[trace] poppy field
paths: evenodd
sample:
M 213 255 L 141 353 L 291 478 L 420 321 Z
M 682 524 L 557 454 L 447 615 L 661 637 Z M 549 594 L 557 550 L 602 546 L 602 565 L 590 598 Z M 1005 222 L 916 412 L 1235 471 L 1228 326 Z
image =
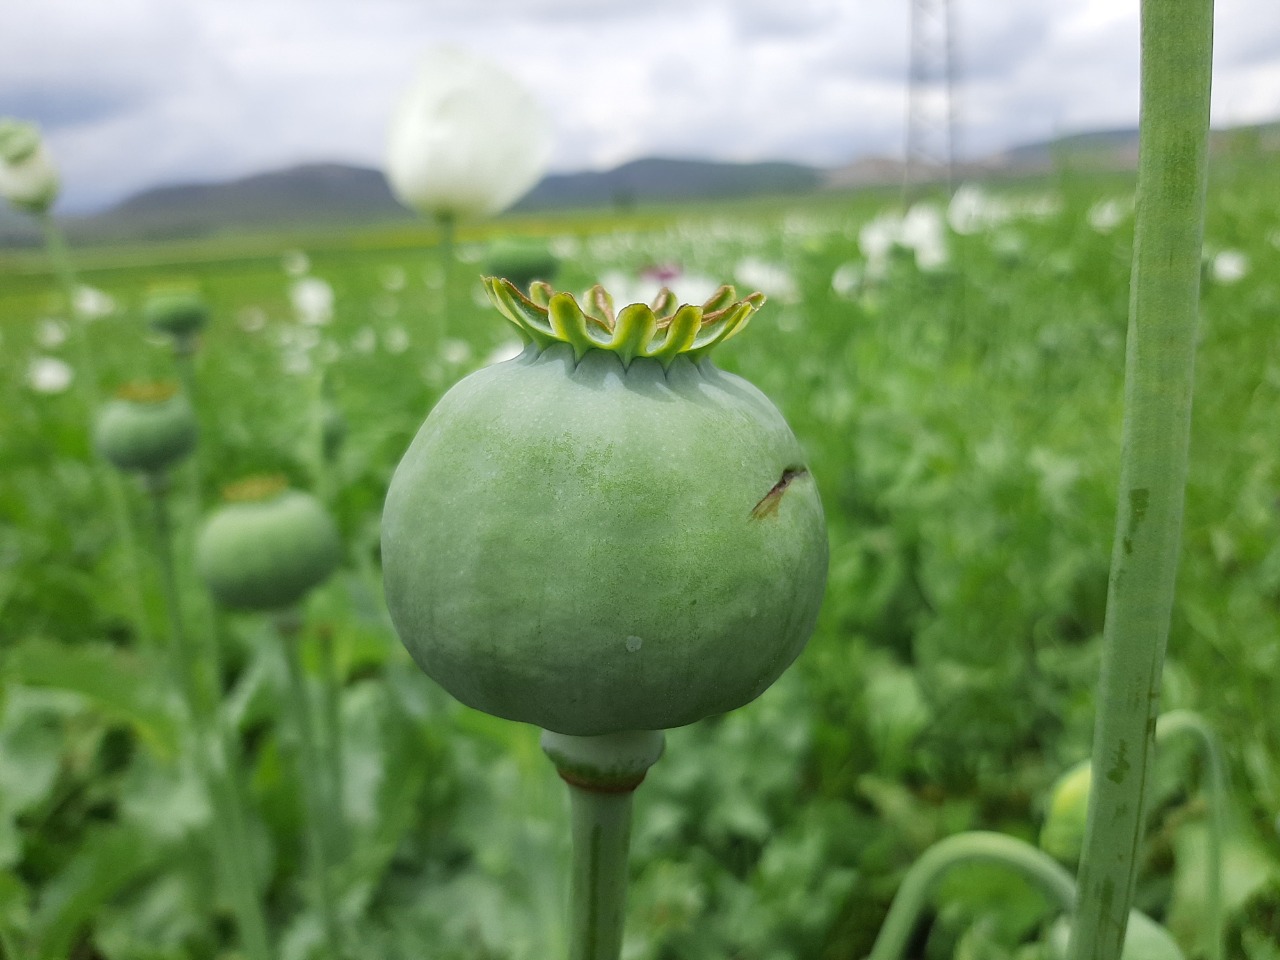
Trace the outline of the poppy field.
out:
M 428 411 L 459 378 L 519 353 L 520 335 L 486 299 L 479 277 L 535 269 L 575 295 L 602 282 L 619 304 L 651 300 L 665 284 L 681 302 L 702 303 L 724 282 L 768 300 L 714 360 L 759 387 L 780 409 L 802 444 L 827 517 L 830 569 L 816 632 L 791 670 L 748 707 L 667 732 L 667 749 L 636 793 L 624 957 L 630 960 L 834 960 L 867 956 L 909 866 L 937 841 L 968 831 L 993 831 L 1043 848 L 1073 874 L 1079 841 L 1062 822 L 1045 831 L 1060 777 L 1089 755 L 1116 498 L 1133 219 L 1132 178 L 1065 172 L 1029 183 L 965 187 L 902 209 L 893 195 L 868 194 L 503 218 L 459 229 L 445 260 L 430 224 L 288 237 L 218 237 L 184 244 L 73 249 L 80 288 L 73 308 L 39 249 L 0 251 L 0 952 L 16 960 L 168 960 L 245 956 L 237 926 L 246 892 L 260 906 L 272 957 L 538 960 L 565 955 L 569 839 L 564 792 L 533 728 L 465 708 L 420 673 L 396 637 L 382 596 L 380 521 L 390 477 Z M 1134 903 L 1189 956 L 1280 959 L 1280 324 L 1280 195 L 1268 156 L 1245 153 L 1216 157 L 1210 182 L 1183 553 L 1160 702 L 1162 713 L 1192 712 L 1221 750 L 1225 805 L 1210 798 L 1211 762 L 1176 735 L 1160 740 Z M 228 486 L 266 474 L 315 496 L 335 521 L 342 549 L 334 574 L 308 595 L 287 632 L 263 614 L 226 612 L 213 603 L 194 562 L 197 532 Z M 211 779 L 171 659 L 172 619 L 152 488 L 109 464 L 95 444 L 93 409 L 127 383 L 184 382 L 198 426 L 193 454 L 170 471 L 166 495 L 178 613 L 207 673 L 228 775 Z M 911 957 L 1050 958 L 1059 904 L 998 864 L 974 861 L 939 879 L 909 953 Z M 189 357 L 148 323 L 147 303 L 174 289 L 200 298 L 209 318 Z M 1207 913 L 1211 823 L 1221 813 L 1221 931 Z M 316 838 L 310 778 L 297 772 L 303 751 L 327 801 Z M 211 781 L 232 791 L 240 833 L 218 831 L 226 809 Z M 220 854 L 237 834 L 247 856 L 229 873 Z

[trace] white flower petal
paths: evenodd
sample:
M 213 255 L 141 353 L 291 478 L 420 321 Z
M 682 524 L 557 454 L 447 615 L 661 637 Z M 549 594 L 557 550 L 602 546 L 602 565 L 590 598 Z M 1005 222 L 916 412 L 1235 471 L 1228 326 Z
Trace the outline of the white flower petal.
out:
M 530 189 L 542 175 L 551 150 L 550 126 L 541 105 L 515 80 L 488 61 L 455 48 L 443 47 L 430 51 L 393 118 L 388 143 L 387 176 L 394 193 L 406 205 L 426 215 L 487 216 L 504 209 Z
M 31 360 L 28 366 L 27 375 L 28 385 L 36 392 L 48 395 L 58 394 L 67 390 L 74 378 L 74 372 L 70 365 L 56 357 L 36 357 Z

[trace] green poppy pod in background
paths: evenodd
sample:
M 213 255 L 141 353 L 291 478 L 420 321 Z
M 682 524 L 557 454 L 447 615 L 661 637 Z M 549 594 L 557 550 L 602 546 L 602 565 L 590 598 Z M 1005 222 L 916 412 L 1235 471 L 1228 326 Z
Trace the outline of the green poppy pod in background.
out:
M 124 386 L 103 406 L 96 419 L 93 432 L 95 448 L 112 464 L 123 471 L 153 473 L 166 470 L 189 455 L 195 448 L 197 436 L 197 421 L 187 397 L 172 383 L 138 383 Z
M 207 519 L 198 535 L 195 548 L 196 570 L 218 603 L 231 609 L 268 611 L 285 609 L 301 601 L 308 592 L 329 577 L 341 562 L 342 548 L 337 526 L 320 502 L 308 493 L 288 489 L 282 477 L 254 477 L 224 490 L 225 503 Z
M 1048 809 L 1039 840 L 1040 848 L 1061 862 L 1073 864 L 1079 860 L 1084 842 L 1091 785 L 1091 763 L 1087 759 L 1072 767 L 1057 780 L 1052 788 Z
M 148 325 L 157 332 L 169 335 L 179 342 L 188 343 L 208 324 L 209 308 L 199 293 L 192 289 L 175 287 L 155 290 L 147 298 L 143 307 L 143 315 Z

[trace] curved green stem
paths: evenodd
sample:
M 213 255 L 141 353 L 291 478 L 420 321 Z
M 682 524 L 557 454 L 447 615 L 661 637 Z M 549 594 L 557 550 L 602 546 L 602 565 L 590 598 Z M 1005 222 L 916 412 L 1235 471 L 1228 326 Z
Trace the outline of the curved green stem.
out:
M 327 788 L 324 781 L 326 775 L 321 764 L 314 723 L 298 646 L 299 631 L 295 620 L 282 617 L 278 622 L 288 670 L 289 689 L 298 740 L 298 773 L 304 800 L 305 813 L 304 817 L 318 908 L 320 912 L 330 960 L 339 960 L 343 956 L 342 943 L 337 917 L 327 834 L 325 827 Z
M 1207 908 L 1211 940 L 1209 951 L 1209 960 L 1222 960 L 1224 927 L 1222 887 L 1223 846 L 1226 828 L 1226 794 L 1225 769 L 1217 736 L 1204 719 L 1191 710 L 1174 710 L 1161 715 L 1158 720 L 1155 734 L 1157 743 L 1161 744 L 1180 736 L 1185 736 L 1194 740 L 1201 754 L 1210 815 L 1207 833 L 1208 839 L 1206 889 Z
M 570 960 L 618 960 L 621 951 L 628 877 L 627 863 L 630 835 L 633 792 L 663 750 L 662 732 L 638 732 L 589 737 L 577 737 L 549 732 L 543 733 L 542 744 L 570 789 L 573 849 L 571 887 Z
M 244 813 L 235 782 L 235 767 L 228 759 L 216 717 L 216 706 L 201 675 L 199 653 L 193 649 L 184 630 L 172 545 L 173 538 L 166 497 L 167 481 L 161 474 L 144 479 L 153 505 L 155 544 L 167 614 L 170 626 L 171 664 L 193 720 L 197 773 L 210 791 L 214 802 L 214 829 L 218 843 L 217 860 L 224 870 L 243 947 L 250 960 L 272 960 L 265 916 L 258 898 Z
M 1000 865 L 1020 874 L 1041 888 L 1063 912 L 1068 913 L 1075 908 L 1076 886 L 1071 874 L 1046 853 L 1027 843 L 1002 834 L 990 832 L 971 832 L 954 835 L 935 844 L 916 860 L 906 874 L 867 960 L 899 960 L 938 881 L 955 866 L 966 863 L 985 862 Z
M 1079 877 L 1080 902 L 1071 934 L 1070 960 L 1113 960 L 1120 956 L 1134 890 L 1138 847 L 1179 554 L 1187 466 L 1204 207 L 1212 43 L 1212 0 L 1142 0 L 1142 87 L 1136 223 L 1126 368 L 1125 413 L 1116 533 L 1113 547 L 1093 755 L 1093 787 Z

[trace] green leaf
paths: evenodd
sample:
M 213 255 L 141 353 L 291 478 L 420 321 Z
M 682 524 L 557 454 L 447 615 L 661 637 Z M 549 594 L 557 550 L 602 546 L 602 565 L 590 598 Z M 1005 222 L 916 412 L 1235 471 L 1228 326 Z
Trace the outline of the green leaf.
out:
M 43 888 L 31 924 L 37 960 L 66 960 L 85 927 L 106 902 L 133 883 L 158 861 L 158 850 L 147 834 L 131 827 L 108 826 L 92 832 L 65 868 Z
M 181 737 L 175 697 L 166 673 L 155 664 L 129 652 L 101 644 L 67 645 L 41 640 L 29 640 L 19 645 L 4 658 L 3 675 L 6 682 L 59 688 L 81 695 L 109 717 L 130 724 L 154 750 L 165 756 L 176 755 Z

